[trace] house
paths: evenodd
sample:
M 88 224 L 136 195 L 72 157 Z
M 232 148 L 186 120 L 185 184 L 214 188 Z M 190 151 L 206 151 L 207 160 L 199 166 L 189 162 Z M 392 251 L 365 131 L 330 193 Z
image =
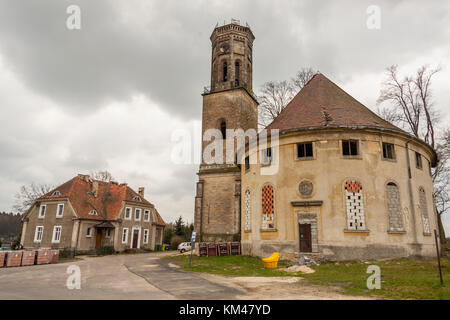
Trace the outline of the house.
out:
M 23 222 L 21 244 L 26 248 L 62 248 L 75 249 L 77 253 L 89 253 L 102 246 L 113 246 L 116 251 L 122 251 L 128 249 L 154 250 L 155 246 L 162 244 L 165 224 L 154 205 L 144 198 L 144 188 L 140 188 L 137 193 L 124 183 L 108 182 L 93 180 L 87 175 L 80 174 L 36 200 L 22 218 Z
M 283 259 L 295 259 L 305 256 L 326 260 L 372 259 L 417 256 L 431 256 L 435 254 L 433 230 L 439 230 L 433 200 L 433 185 L 431 170 L 438 162 L 436 151 L 426 143 L 379 117 L 322 74 L 317 72 L 266 129 L 268 133 L 279 132 L 279 138 L 274 140 L 269 136 L 266 146 L 255 148 L 246 143 L 245 154 L 224 163 L 201 162 L 198 173 L 197 192 L 195 199 L 195 228 L 203 241 L 228 241 L 240 238 L 243 255 L 267 256 L 277 250 Z M 252 90 L 253 50 L 254 35 L 248 26 L 232 23 L 222 26 L 217 26 L 210 37 L 212 44 L 211 85 L 203 94 L 202 138 L 212 129 L 222 134 L 224 154 L 228 154 L 229 137 L 238 132 L 257 131 L 257 100 Z M 202 154 L 212 149 L 204 140 Z

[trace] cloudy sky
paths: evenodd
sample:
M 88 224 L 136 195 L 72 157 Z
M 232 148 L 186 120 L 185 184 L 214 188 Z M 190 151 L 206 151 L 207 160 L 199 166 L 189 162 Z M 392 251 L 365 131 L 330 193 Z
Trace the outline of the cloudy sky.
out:
M 174 164 L 170 159 L 173 146 L 171 136 L 178 128 L 195 135 L 201 118 L 202 88 L 209 84 L 211 50 L 209 37 L 215 25 L 234 18 L 250 25 L 256 37 L 254 45 L 254 87 L 256 92 L 265 81 L 289 79 L 302 67 L 310 67 L 323 73 L 364 104 L 374 110 L 386 67 L 398 63 L 401 72 L 412 73 L 422 64 L 440 65 L 444 68 L 436 77 L 433 85 L 434 101 L 445 123 L 450 120 L 450 1 L 254 1 L 170 1 L 130 0 L 126 1 L 2 0 L 0 7 L 0 211 L 10 211 L 19 186 L 33 182 L 59 184 L 78 174 L 107 169 L 121 182 L 127 182 L 134 188 L 145 186 L 148 200 L 155 203 L 165 220 L 171 221 L 180 215 L 192 222 L 197 165 Z M 67 7 L 74 4 L 81 8 L 81 30 L 70 30 L 66 27 Z M 381 29 L 367 29 L 368 5 L 377 5 L 381 11 Z M 445 222 L 450 233 L 450 217 Z

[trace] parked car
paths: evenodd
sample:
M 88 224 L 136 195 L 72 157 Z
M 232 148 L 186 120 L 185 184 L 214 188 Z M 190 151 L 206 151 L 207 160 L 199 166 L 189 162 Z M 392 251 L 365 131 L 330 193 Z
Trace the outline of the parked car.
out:
M 183 253 L 187 251 L 190 251 L 191 249 L 191 243 L 189 242 L 182 242 L 184 243 L 180 243 L 178 247 L 178 251 L 181 253 Z
M 1 244 L 0 250 L 4 251 L 8 251 L 11 250 L 11 245 L 8 243 L 3 243 L 5 244 Z

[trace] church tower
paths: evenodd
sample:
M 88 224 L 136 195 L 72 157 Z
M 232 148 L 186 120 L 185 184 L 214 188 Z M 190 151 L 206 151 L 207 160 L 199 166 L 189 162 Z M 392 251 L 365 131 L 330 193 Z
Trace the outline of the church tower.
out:
M 210 38 L 212 45 L 211 78 L 210 88 L 206 88 L 203 94 L 202 127 L 202 137 L 207 129 L 217 129 L 221 131 L 224 139 L 226 138 L 226 129 L 241 129 L 245 131 L 249 129 L 257 130 L 257 101 L 252 90 L 252 75 L 253 61 L 252 57 L 254 36 L 250 28 L 232 21 L 230 25 L 216 26 Z M 205 164 L 203 157 L 203 151 L 212 141 L 202 141 L 202 161 L 198 173 L 197 192 L 195 200 L 195 230 L 200 233 L 201 241 L 229 241 L 239 239 L 240 231 L 240 214 L 241 174 L 236 159 L 233 163 L 213 164 Z

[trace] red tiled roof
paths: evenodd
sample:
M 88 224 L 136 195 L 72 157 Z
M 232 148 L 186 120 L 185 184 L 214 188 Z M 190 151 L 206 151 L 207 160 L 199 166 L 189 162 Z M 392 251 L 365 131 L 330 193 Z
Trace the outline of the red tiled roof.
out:
M 266 129 L 279 129 L 280 133 L 286 131 L 292 131 L 299 129 L 335 127 L 371 127 L 389 129 L 404 133 L 404 131 L 383 119 L 374 113 L 351 96 L 322 74 L 318 73 L 307 83 L 283 110 L 280 114 Z
M 157 222 L 152 223 L 159 226 L 166 226 L 166 224 L 163 220 L 158 211 L 155 209 L 156 216 L 157 220 Z
M 36 200 L 51 200 L 55 199 L 68 198 L 79 218 L 98 220 L 116 220 L 119 214 L 122 204 L 124 201 L 148 207 L 155 207 L 151 203 L 142 197 L 140 201 L 134 199 L 138 194 L 125 184 L 120 184 L 87 179 L 79 175 L 59 186 L 45 195 Z M 98 191 L 96 196 L 92 193 L 93 189 L 94 183 L 98 183 Z M 58 196 L 52 196 L 54 191 L 58 191 L 62 194 Z M 92 215 L 88 214 L 93 210 L 97 211 L 97 215 Z M 164 223 L 161 217 L 158 218 Z

